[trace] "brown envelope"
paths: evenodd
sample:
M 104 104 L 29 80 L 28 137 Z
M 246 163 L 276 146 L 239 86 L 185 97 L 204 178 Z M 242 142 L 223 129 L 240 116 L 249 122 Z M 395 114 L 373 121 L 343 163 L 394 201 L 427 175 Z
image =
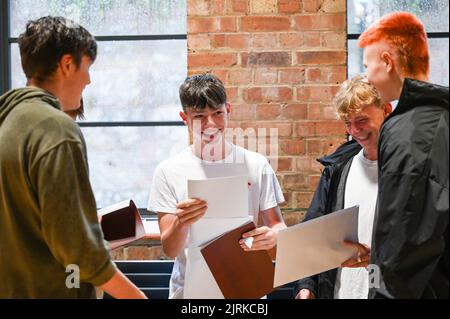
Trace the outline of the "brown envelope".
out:
M 104 239 L 108 241 L 111 250 L 125 245 L 131 242 L 139 239 L 145 236 L 145 229 L 140 215 L 137 208 L 132 200 L 128 200 L 104 208 L 98 211 L 98 216 L 101 217 L 101 227 L 104 235 Z
M 254 222 L 250 222 L 222 235 L 206 244 L 201 248 L 201 252 L 225 298 L 228 299 L 253 299 L 260 298 L 273 291 L 274 268 L 272 260 L 267 251 L 258 251 L 246 252 L 239 246 L 239 241 L 242 237 L 242 234 L 255 228 Z

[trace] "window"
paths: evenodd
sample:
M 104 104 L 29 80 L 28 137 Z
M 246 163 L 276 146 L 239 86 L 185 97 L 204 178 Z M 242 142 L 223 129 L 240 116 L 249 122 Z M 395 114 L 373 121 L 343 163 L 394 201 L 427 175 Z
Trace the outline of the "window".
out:
M 98 56 L 91 69 L 91 83 L 83 93 L 86 120 L 79 122 L 86 139 L 90 169 L 90 176 L 98 207 L 103 207 L 131 197 L 141 209 L 147 206 L 148 194 L 154 169 L 159 162 L 186 147 L 188 138 L 186 130 L 178 115 L 179 109 L 178 88 L 187 75 L 186 0 L 40 0 L 10 0 L 2 2 L 0 26 L 2 51 L 2 78 L 1 93 L 11 88 L 25 86 L 25 78 L 21 68 L 17 38 L 24 29 L 27 21 L 47 15 L 64 16 L 81 24 L 95 36 L 98 42 Z
M 348 0 L 347 5 L 348 47 L 348 77 L 364 72 L 363 61 L 363 50 L 358 47 L 357 40 L 360 34 L 375 20 L 387 13 L 395 11 L 407 11 L 415 14 L 424 24 L 429 38 L 430 60 L 430 81 L 437 84 L 448 86 L 449 82 L 449 5 L 447 0 Z

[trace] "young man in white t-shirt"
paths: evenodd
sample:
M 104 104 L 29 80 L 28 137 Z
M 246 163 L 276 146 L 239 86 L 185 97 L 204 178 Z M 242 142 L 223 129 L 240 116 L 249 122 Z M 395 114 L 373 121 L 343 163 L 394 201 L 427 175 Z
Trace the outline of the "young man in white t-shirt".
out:
M 201 199 L 187 198 L 187 179 L 202 179 L 243 175 L 248 175 L 249 199 L 249 213 L 257 225 L 259 215 L 265 225 L 242 235 L 244 238 L 253 236 L 253 243 L 251 248 L 246 247 L 241 239 L 241 248 L 248 251 L 273 249 L 276 244 L 277 232 L 286 227 L 278 205 L 284 201 L 282 191 L 272 168 L 264 156 L 232 144 L 226 141 L 224 135 L 229 119 L 231 107 L 227 102 L 225 88 L 218 78 L 209 74 L 199 74 L 187 78 L 180 88 L 180 98 L 183 109 L 180 115 L 193 137 L 194 143 L 175 156 L 159 164 L 153 177 L 148 210 L 157 211 L 163 249 L 166 255 L 175 259 L 174 268 L 171 276 L 169 298 L 183 298 L 184 282 L 187 259 L 187 243 L 190 226 L 200 220 L 208 209 L 206 202 Z
M 373 86 L 369 84 L 365 76 L 359 75 L 342 83 L 333 101 L 335 107 L 341 119 L 345 122 L 346 130 L 353 140 L 338 148 L 335 153 L 319 161 L 326 166 L 312 203 L 306 215 L 305 220 L 316 218 L 342 208 L 346 208 L 359 205 L 358 230 L 359 243 L 346 243 L 355 248 L 356 256 L 343 263 L 342 267 L 300 280 L 297 285 L 297 299 L 327 298 L 344 299 L 368 299 L 369 279 L 367 267 L 369 263 L 373 224 L 376 207 L 378 186 L 377 145 L 380 128 L 385 118 L 392 112 L 391 104 L 382 104 L 379 94 Z

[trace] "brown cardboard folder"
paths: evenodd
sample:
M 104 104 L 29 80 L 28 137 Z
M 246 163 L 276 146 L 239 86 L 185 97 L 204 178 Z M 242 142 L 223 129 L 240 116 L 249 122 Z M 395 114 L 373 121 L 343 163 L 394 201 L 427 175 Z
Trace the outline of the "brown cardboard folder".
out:
M 132 200 L 128 200 L 104 208 L 98 211 L 98 216 L 101 217 L 101 227 L 104 235 L 104 239 L 108 241 L 110 249 L 114 249 L 125 245 L 133 241 L 140 239 L 146 235 L 145 229 L 139 212 Z
M 225 298 L 228 299 L 253 299 L 260 298 L 269 293 L 273 290 L 274 268 L 272 260 L 267 251 L 258 251 L 246 252 L 239 246 L 239 241 L 242 237 L 242 234 L 255 228 L 254 222 L 249 222 L 240 227 L 230 231 L 211 241 L 201 248 L 201 252 Z

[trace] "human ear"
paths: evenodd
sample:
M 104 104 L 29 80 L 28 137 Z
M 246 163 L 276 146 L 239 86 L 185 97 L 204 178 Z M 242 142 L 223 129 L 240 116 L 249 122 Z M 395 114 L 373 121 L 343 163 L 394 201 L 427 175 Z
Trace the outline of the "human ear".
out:
M 62 56 L 58 64 L 59 67 L 63 75 L 65 75 L 69 74 L 74 66 L 73 58 L 70 54 L 66 54 Z
M 180 111 L 179 114 L 181 118 L 185 125 L 188 125 L 187 120 L 187 115 L 182 111 Z
M 386 51 L 383 51 L 381 55 L 381 58 L 385 66 L 387 72 L 389 73 L 395 69 L 395 62 L 393 57 L 390 52 Z

